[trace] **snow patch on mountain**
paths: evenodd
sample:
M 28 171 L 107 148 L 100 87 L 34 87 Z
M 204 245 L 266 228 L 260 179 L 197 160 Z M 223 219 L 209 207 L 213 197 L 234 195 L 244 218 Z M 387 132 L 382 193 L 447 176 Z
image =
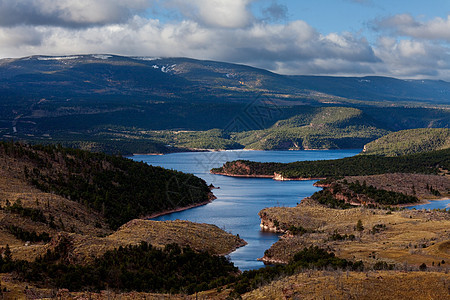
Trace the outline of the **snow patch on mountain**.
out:
M 80 56 L 60 56 L 56 57 L 37 57 L 37 59 L 42 61 L 59 60 L 71 60 L 81 58 Z
M 112 56 L 110 55 L 92 55 L 93 58 L 99 59 L 106 60 L 110 58 L 112 58 Z
M 132 57 L 132 58 L 137 60 L 150 61 L 159 60 L 162 58 L 158 57 L 148 57 L 144 56 L 142 57 Z

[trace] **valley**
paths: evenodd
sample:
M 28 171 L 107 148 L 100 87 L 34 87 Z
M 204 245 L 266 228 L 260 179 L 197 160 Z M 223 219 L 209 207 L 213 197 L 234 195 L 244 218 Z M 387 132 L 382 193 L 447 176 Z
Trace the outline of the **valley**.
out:
M 449 104 L 450 84 L 444 81 L 399 79 L 373 76 L 363 77 L 290 76 L 242 65 L 184 58 L 157 58 L 108 55 L 78 55 L 61 57 L 39 56 L 0 60 L 0 205 L 0 296 L 15 297 L 107 297 L 129 298 L 142 297 L 207 297 L 213 299 L 279 297 L 358 297 L 384 282 L 395 285 L 386 289 L 392 295 L 406 298 L 405 285 L 419 286 L 425 296 L 443 298 L 448 294 L 449 240 L 449 211 L 442 206 L 431 211 L 419 209 L 424 203 L 450 197 L 449 162 Z M 328 282 L 328 289 L 319 288 L 321 281 Z M 373 299 L 381 295 L 374 291 Z

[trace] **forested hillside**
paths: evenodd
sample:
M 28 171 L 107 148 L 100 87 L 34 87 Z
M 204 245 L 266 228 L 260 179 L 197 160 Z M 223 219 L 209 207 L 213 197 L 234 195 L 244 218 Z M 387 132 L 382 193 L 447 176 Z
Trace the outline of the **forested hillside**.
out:
M 306 149 L 331 149 L 354 148 L 360 148 L 365 141 L 370 141 L 378 137 L 385 135 L 388 131 L 380 128 L 381 126 L 371 118 L 358 109 L 345 107 L 329 107 L 327 108 L 314 108 L 306 109 L 303 113 L 288 119 L 276 122 L 273 126 L 266 130 L 252 131 L 237 133 L 234 137 L 237 142 L 249 149 L 274 150 L 275 149 L 293 149 L 297 150 Z
M 106 218 L 111 228 L 115 229 L 129 220 L 158 212 L 208 202 L 211 196 L 209 189 L 203 180 L 193 175 L 151 166 L 141 162 L 135 162 L 126 158 L 54 146 L 29 146 L 21 143 L 4 142 L 0 144 L 0 155 L 14 158 L 23 164 L 23 173 L 27 180 L 42 191 L 55 193 L 99 212 Z
M 227 162 L 220 168 L 212 169 L 210 172 L 227 175 L 246 175 L 257 176 L 259 175 L 272 176 L 277 172 L 283 178 L 287 179 L 292 178 L 317 178 L 368 175 L 391 173 L 412 173 L 435 174 L 443 172 L 447 173 L 450 169 L 450 149 L 441 150 L 416 154 L 394 157 L 370 156 L 357 156 L 335 160 L 307 161 L 303 161 L 284 164 L 282 163 L 264 163 L 248 161 L 239 161 Z
M 372 155 L 397 156 L 401 155 L 445 149 L 450 148 L 450 129 L 446 128 L 423 128 L 421 129 L 415 129 L 407 130 L 391 133 L 365 145 L 363 154 Z

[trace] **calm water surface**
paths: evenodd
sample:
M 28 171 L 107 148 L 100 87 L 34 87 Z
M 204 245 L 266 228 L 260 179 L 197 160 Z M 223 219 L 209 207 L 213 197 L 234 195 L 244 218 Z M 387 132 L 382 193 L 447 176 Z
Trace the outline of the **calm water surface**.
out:
M 188 220 L 194 222 L 214 224 L 223 229 L 234 234 L 238 234 L 248 242 L 247 246 L 238 249 L 229 255 L 231 259 L 240 270 L 256 269 L 264 265 L 256 259 L 263 256 L 265 250 L 278 240 L 278 234 L 262 232 L 259 227 L 260 221 L 257 213 L 263 208 L 275 206 L 295 206 L 303 198 L 309 196 L 319 189 L 313 186 L 314 181 L 289 181 L 281 182 L 270 179 L 250 178 L 235 178 L 210 174 L 209 169 L 222 166 L 226 161 L 241 159 L 263 162 L 289 162 L 311 160 L 335 159 L 357 155 L 361 150 L 352 150 L 298 151 L 233 151 L 178 153 L 166 155 L 137 155 L 131 158 L 137 161 L 143 161 L 151 165 L 163 167 L 193 174 L 204 179 L 208 183 L 221 188 L 213 190 L 217 198 L 211 204 L 159 217 L 154 220 Z
M 430 203 L 426 204 L 419 205 L 408 207 L 410 209 L 433 209 L 450 209 L 450 200 L 430 200 Z

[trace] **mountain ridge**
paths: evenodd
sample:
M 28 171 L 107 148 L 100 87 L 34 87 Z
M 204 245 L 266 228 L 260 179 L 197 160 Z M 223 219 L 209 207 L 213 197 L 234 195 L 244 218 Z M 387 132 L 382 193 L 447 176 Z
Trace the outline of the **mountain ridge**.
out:
M 261 87 L 263 83 L 267 86 L 267 82 L 257 81 L 270 79 L 280 85 L 276 87 L 281 91 L 302 92 L 306 95 L 308 90 L 324 93 L 328 93 L 333 96 L 359 99 L 356 93 L 349 95 L 348 91 L 355 89 L 355 85 L 366 89 L 370 87 L 368 83 L 377 84 L 373 89 L 379 89 L 380 85 L 389 82 L 388 91 L 383 94 L 378 90 L 374 95 L 383 98 L 436 102 L 436 100 L 447 100 L 446 96 L 450 95 L 450 83 L 442 80 L 397 79 L 392 77 L 378 76 L 364 76 L 360 77 L 348 76 L 285 75 L 246 65 L 208 60 L 201 60 L 184 57 L 133 57 L 105 54 L 86 54 L 82 55 L 58 56 L 60 57 L 38 55 L 20 58 L 6 59 L 0 59 L 0 80 L 24 74 L 44 74 L 51 75 L 59 71 L 72 69 L 82 64 L 116 65 L 142 67 L 149 73 L 156 73 L 165 79 L 167 74 L 177 75 L 177 79 L 184 78 L 183 74 L 189 75 L 190 81 L 212 84 L 221 83 L 228 83 L 231 87 L 233 82 L 236 86 L 243 86 L 248 89 Z M 405 92 L 406 88 L 403 88 L 403 96 L 394 97 L 395 87 L 392 83 L 401 84 L 411 89 L 412 85 L 418 86 L 409 94 Z M 432 90 L 424 91 L 430 84 L 442 86 L 438 93 L 430 94 Z M 410 95 L 418 90 L 422 90 L 422 97 Z M 367 98 L 370 93 L 365 93 L 362 98 Z M 216 82 L 211 82 L 212 78 L 205 75 L 213 76 Z M 275 86 L 269 84 L 269 90 Z M 436 97 L 441 94 L 445 97 Z M 222 79 L 220 83 L 216 81 Z M 244 80 L 248 81 L 243 84 Z

